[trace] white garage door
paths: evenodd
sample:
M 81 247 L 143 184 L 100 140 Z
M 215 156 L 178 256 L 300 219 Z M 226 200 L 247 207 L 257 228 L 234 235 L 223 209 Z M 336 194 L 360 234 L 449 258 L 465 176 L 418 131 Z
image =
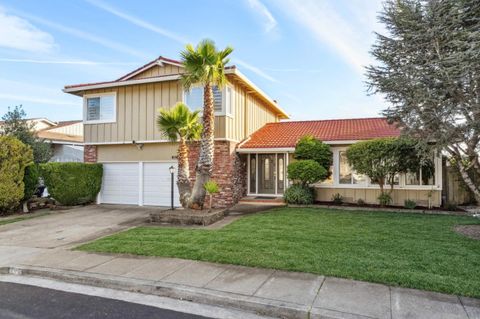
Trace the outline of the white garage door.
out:
M 176 163 L 151 163 L 145 162 L 143 165 L 143 205 L 162 206 L 171 206 L 171 178 L 169 170 L 169 167 L 173 165 L 176 173 L 177 167 Z M 174 206 L 180 206 L 179 199 L 178 188 L 174 180 Z
M 170 206 L 171 202 L 171 178 L 169 168 L 172 164 L 177 172 L 177 164 L 172 162 L 137 162 L 133 163 L 104 163 L 104 174 L 101 194 L 100 199 L 100 203 L 119 204 L 147 205 L 156 206 Z M 174 184 L 174 205 L 180 207 L 177 184 L 175 179 Z
M 101 203 L 118 204 L 132 204 L 137 205 L 139 202 L 139 163 L 111 163 L 103 165 L 103 179 L 101 195 Z

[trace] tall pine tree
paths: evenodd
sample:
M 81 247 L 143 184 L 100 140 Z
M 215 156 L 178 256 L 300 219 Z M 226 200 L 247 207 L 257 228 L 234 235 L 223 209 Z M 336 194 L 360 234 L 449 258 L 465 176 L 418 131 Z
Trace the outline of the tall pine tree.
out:
M 372 54 L 380 63 L 366 68 L 370 92 L 383 94 L 392 105 L 383 114 L 401 127 L 405 133 L 417 137 L 450 155 L 464 182 L 480 204 L 480 7 L 480 0 L 387 0 L 379 19 L 386 27 L 388 35 L 377 34 L 377 40 L 372 49 Z

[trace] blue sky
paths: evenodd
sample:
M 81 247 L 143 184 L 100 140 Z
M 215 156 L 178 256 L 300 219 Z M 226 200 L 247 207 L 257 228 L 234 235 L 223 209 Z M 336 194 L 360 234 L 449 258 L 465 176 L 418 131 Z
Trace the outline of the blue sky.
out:
M 368 52 L 374 40 L 373 31 L 384 31 L 375 19 L 381 7 L 381 0 L 199 0 L 154 1 L 72 0 L 66 1 L 44 0 L 0 1 L 0 115 L 4 114 L 9 106 L 22 104 L 29 117 L 47 117 L 55 121 L 81 118 L 81 98 L 62 93 L 61 89 L 67 84 L 113 80 L 160 55 L 177 59 L 186 42 L 195 44 L 203 38 L 212 38 L 220 48 L 229 45 L 233 46 L 232 63 L 280 104 L 293 119 L 323 119 L 376 116 L 387 106 L 379 96 L 367 96 L 363 66 L 373 62 Z

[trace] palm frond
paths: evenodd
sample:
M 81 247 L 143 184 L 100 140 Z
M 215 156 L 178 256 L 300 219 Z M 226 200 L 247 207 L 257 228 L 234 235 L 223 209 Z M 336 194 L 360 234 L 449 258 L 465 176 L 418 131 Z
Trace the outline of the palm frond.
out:
M 217 50 L 214 40 L 204 39 L 194 48 L 190 43 L 185 48 L 185 50 L 180 53 L 185 71 L 181 78 L 182 84 L 186 90 L 190 90 L 191 86 L 198 83 L 204 85 L 207 83 L 223 87 L 226 81 L 224 70 L 225 66 L 229 61 L 228 56 L 233 52 L 233 48 L 229 46 L 222 50 Z
M 201 131 L 201 125 L 199 122 L 199 111 L 191 112 L 187 105 L 183 103 L 178 103 L 171 109 L 160 108 L 157 120 L 157 126 L 160 131 L 166 135 L 169 140 L 173 141 L 177 141 L 179 137 L 183 137 L 188 140 L 198 139 Z

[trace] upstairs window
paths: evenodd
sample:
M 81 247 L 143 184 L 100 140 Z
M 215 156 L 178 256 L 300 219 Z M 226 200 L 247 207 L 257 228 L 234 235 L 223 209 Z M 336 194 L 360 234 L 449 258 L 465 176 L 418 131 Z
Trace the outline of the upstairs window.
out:
M 115 122 L 116 118 L 116 97 L 115 92 L 111 94 L 91 95 L 86 96 L 84 100 L 84 115 L 85 123 L 108 123 Z
M 226 85 L 224 89 L 220 90 L 216 85 L 212 87 L 213 92 L 214 106 L 214 111 L 216 115 L 226 115 L 233 116 L 234 112 L 234 92 L 231 86 Z M 191 110 L 197 110 L 202 111 L 204 104 L 204 91 L 203 87 L 199 86 L 194 86 L 188 91 L 184 91 L 184 101 Z
M 202 111 L 204 104 L 204 89 L 200 86 L 196 86 L 198 87 L 193 87 L 188 91 L 185 92 L 185 96 L 184 100 L 188 107 L 192 110 L 197 110 Z M 222 91 L 216 86 L 211 87 L 213 91 L 214 105 L 214 112 L 222 112 Z

